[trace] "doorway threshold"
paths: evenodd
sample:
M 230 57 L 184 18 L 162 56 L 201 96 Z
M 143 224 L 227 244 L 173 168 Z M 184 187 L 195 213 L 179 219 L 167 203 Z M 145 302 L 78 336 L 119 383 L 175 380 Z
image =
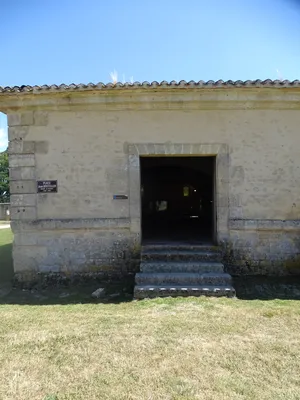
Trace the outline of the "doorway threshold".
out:
M 174 245 L 172 246 L 189 245 L 196 245 L 200 246 L 203 245 L 208 246 L 206 245 L 212 246 L 214 245 L 213 241 L 208 239 L 198 240 L 200 239 L 194 239 L 196 240 L 190 239 L 179 240 L 165 239 L 161 238 L 161 239 L 157 238 L 153 239 L 146 239 L 142 240 L 142 245 L 162 245 L 169 246 Z

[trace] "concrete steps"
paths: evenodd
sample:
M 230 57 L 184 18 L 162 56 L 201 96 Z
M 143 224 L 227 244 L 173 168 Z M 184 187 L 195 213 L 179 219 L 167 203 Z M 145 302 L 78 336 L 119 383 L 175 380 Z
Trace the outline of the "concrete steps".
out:
M 134 297 L 137 299 L 141 299 L 159 297 L 179 297 L 196 296 L 227 297 L 235 297 L 235 289 L 231 286 L 189 286 L 187 285 L 183 286 L 161 285 L 145 285 L 141 286 L 135 286 Z
M 224 270 L 224 265 L 220 262 L 203 262 L 191 261 L 187 262 L 183 261 L 178 262 L 158 261 L 147 261 L 149 262 L 142 261 L 140 267 L 140 271 L 146 273 L 160 273 L 158 272 L 164 273 L 168 272 L 181 273 L 210 273 L 208 272 L 215 273 L 222 273 Z
M 178 273 L 170 272 L 168 273 L 140 273 L 136 274 L 135 281 L 137 285 L 174 285 L 178 286 L 191 285 L 231 285 L 232 279 L 230 275 L 225 273 L 209 273 L 211 272 L 200 274 L 202 273 Z
M 160 261 L 158 260 L 165 261 L 190 261 L 194 260 L 201 261 L 220 261 L 222 257 L 221 253 L 214 251 L 210 250 L 206 250 L 192 249 L 187 248 L 185 249 L 167 249 L 147 250 L 142 253 L 142 261 L 149 261 L 153 260 Z
M 219 253 L 220 251 L 219 247 L 217 246 L 212 245 L 208 244 L 207 245 L 203 244 L 173 244 L 167 243 L 169 244 L 151 244 L 143 245 L 142 248 L 144 253 L 148 253 L 154 251 L 165 251 L 167 247 L 167 249 L 173 251 L 183 250 L 196 251 L 201 251 L 199 252 L 208 251 L 213 251 Z
M 224 273 L 224 267 L 221 261 L 222 257 L 221 253 L 217 247 L 213 246 L 189 245 L 163 245 L 147 245 L 142 248 L 140 273 L 137 273 L 135 279 L 136 285 L 134 291 L 134 298 L 141 299 L 150 297 L 185 296 L 220 296 L 233 297 L 235 294 L 230 274 Z

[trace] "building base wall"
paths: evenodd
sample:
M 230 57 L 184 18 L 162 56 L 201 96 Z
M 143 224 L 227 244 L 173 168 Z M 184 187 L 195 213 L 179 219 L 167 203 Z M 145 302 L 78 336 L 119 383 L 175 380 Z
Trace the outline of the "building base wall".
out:
M 130 231 L 130 223 L 128 219 L 98 219 L 74 220 L 63 220 L 13 221 L 12 226 L 14 237 L 13 253 L 15 278 L 17 282 L 32 282 L 42 277 L 51 276 L 58 280 L 62 278 L 80 277 L 81 281 L 93 278 L 99 279 L 104 278 L 118 279 L 137 272 L 140 265 L 140 235 Z M 235 276 L 248 275 L 268 275 L 277 276 L 300 275 L 300 248 L 299 221 L 257 220 L 232 220 L 228 239 L 219 244 L 223 248 L 224 262 L 227 272 Z
M 13 254 L 15 279 L 19 281 L 35 281 L 39 275 L 52 275 L 69 277 L 81 275 L 103 277 L 121 277 L 137 271 L 139 267 L 139 256 L 140 252 L 138 235 L 131 233 L 126 220 L 59 220 L 25 221 L 12 222 L 12 227 L 14 234 Z
M 233 275 L 270 275 L 277 276 L 300 275 L 300 220 L 249 220 L 237 219 L 230 221 L 230 232 L 229 239 L 223 243 L 224 255 L 224 260 L 228 272 Z

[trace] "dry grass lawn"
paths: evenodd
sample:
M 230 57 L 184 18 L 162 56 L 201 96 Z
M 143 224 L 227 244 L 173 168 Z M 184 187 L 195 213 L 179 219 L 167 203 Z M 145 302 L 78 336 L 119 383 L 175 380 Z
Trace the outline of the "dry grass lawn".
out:
M 0 399 L 26 400 L 52 399 L 66 400 L 101 399 L 135 400 L 166 399 L 170 400 L 213 399 L 231 400 L 240 399 L 300 399 L 300 307 L 297 301 L 278 300 L 268 301 L 243 301 L 235 299 L 170 299 L 112 304 L 75 304 L 38 306 L 22 305 L 0 305 Z

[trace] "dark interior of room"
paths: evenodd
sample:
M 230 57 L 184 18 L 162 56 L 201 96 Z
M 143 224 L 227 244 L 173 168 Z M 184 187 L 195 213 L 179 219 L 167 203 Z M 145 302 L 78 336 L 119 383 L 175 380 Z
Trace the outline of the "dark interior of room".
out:
M 142 236 L 143 242 L 177 242 L 200 243 L 213 243 L 214 229 L 214 183 L 215 157 L 141 157 L 141 188 L 142 210 Z

